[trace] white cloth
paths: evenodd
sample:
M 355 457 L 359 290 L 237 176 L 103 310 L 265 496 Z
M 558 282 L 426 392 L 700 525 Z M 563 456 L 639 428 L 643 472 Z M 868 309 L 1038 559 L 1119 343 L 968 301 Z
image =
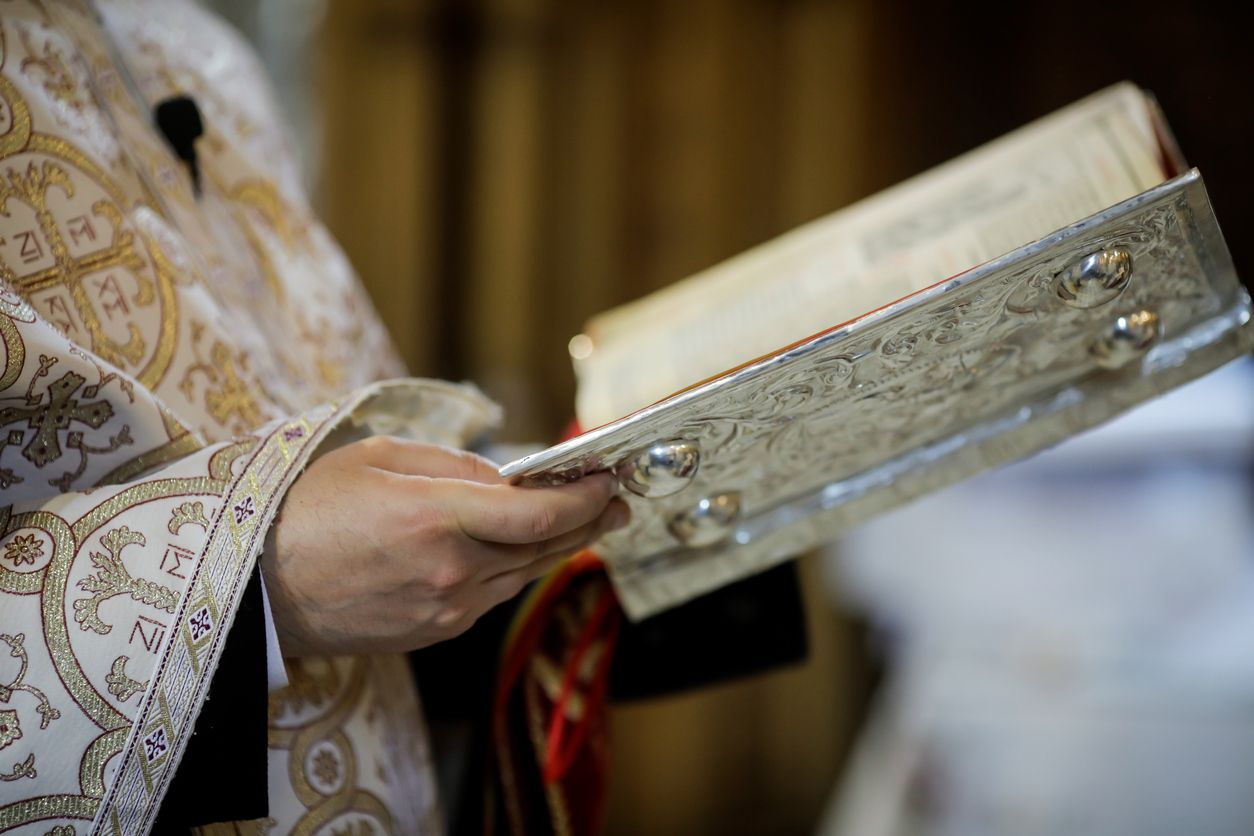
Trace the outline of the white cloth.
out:
M 273 617 L 268 594 L 263 575 L 261 582 L 263 606 L 264 612 L 268 690 L 274 691 L 286 688 L 290 682 L 284 662 Z

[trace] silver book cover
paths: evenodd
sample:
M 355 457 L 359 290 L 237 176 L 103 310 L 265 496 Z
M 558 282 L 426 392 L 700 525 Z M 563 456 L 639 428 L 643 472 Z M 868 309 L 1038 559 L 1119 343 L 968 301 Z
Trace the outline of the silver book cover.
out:
M 634 515 L 630 526 L 605 538 L 598 546 L 630 617 L 643 618 L 802 553 L 869 518 L 919 496 L 1062 441 L 1234 359 L 1254 347 L 1249 296 L 1239 282 L 1197 169 L 976 268 L 559 445 L 510 463 L 499 471 L 513 482 L 540 486 L 574 480 L 594 471 L 615 470 Z

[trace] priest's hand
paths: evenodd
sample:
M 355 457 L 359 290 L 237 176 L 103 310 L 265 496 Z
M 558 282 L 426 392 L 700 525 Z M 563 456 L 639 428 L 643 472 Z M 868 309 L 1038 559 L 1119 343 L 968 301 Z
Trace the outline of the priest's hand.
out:
M 526 584 L 548 572 L 563 559 L 628 521 L 630 512 L 623 501 L 614 497 L 614 478 L 605 472 L 554 488 L 524 488 L 505 484 L 492 464 L 479 456 L 451 449 L 381 436 L 352 443 L 317 458 L 290 488 L 267 539 L 261 565 L 282 651 L 288 656 L 378 653 L 415 649 L 459 635 L 489 608 L 516 595 Z

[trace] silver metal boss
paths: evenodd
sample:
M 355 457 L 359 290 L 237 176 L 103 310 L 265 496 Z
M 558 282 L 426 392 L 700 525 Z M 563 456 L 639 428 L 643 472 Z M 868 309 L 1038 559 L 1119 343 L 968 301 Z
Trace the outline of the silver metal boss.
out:
M 1073 308 L 1086 309 L 1102 305 L 1116 298 L 1127 286 L 1133 271 L 1132 255 L 1125 249 L 1116 247 L 1094 253 L 1075 262 L 1059 274 L 1056 280 L 1056 293 L 1063 303 Z
M 1119 317 L 1105 330 L 1091 346 L 1090 352 L 1099 366 L 1109 370 L 1121 368 L 1144 354 L 1158 339 L 1161 333 L 1159 317 L 1152 311 L 1143 310 L 1135 313 Z
M 673 517 L 668 527 L 672 535 L 682 544 L 690 548 L 699 548 L 716 544 L 727 538 L 739 521 L 741 513 L 740 492 L 730 492 L 702 499 L 691 508 Z
M 619 481 L 626 489 L 639 496 L 647 498 L 660 498 L 674 495 L 691 484 L 697 473 L 700 462 L 699 446 L 694 442 L 681 439 L 658 441 L 638 455 L 616 468 L 616 474 Z

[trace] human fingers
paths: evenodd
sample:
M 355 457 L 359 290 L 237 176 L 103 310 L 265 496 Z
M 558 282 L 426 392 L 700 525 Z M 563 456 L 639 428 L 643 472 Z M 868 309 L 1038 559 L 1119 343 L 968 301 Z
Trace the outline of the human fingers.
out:
M 511 599 L 530 583 L 546 575 L 571 556 L 567 553 L 557 553 L 533 562 L 523 567 L 499 574 L 487 579 L 481 584 L 480 589 L 484 598 L 492 601 L 493 605 Z
M 484 484 L 496 485 L 504 483 L 495 465 L 482 457 L 464 450 L 417 442 L 392 436 L 374 436 L 358 442 L 363 462 L 371 467 L 405 475 L 464 480 Z
M 615 497 L 596 519 L 568 532 L 540 543 L 516 545 L 501 545 L 481 544 L 479 549 L 485 549 L 486 570 L 481 570 L 485 581 L 497 576 L 524 570 L 538 562 L 551 563 L 551 558 L 562 558 L 593 545 L 606 534 L 624 526 L 630 521 L 630 510 L 624 500 Z
M 571 531 L 537 544 L 535 553 L 538 559 L 557 554 L 568 554 L 590 546 L 610 532 L 626 526 L 630 522 L 631 512 L 625 501 L 615 496 L 596 519 Z
M 568 484 L 553 487 L 535 488 L 450 481 L 441 486 L 440 497 L 447 510 L 453 514 L 462 531 L 472 538 L 488 542 L 521 544 L 538 543 L 560 536 L 594 520 L 600 515 L 614 494 L 615 480 L 610 473 L 597 473 Z

